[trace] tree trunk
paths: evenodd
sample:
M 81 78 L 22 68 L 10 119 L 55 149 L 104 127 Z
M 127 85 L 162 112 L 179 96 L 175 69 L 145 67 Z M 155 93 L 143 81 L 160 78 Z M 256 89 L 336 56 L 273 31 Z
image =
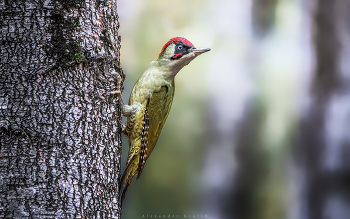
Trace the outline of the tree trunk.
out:
M 121 121 L 119 100 L 108 93 L 119 88 L 124 76 L 120 67 L 119 58 L 120 40 L 117 35 L 119 26 L 115 0 L 97 0 L 93 1 L 75 0 L 38 1 L 22 0 L 2 0 L 0 4 L 1 43 L 0 86 L 0 218 L 120 218 L 120 209 L 118 201 L 118 179 L 120 171 L 121 141 Z
M 316 61 L 316 68 L 313 77 L 310 98 L 311 100 L 309 109 L 302 121 L 299 136 L 299 142 L 296 158 L 301 170 L 305 176 L 305 184 L 301 198 L 305 206 L 302 212 L 301 218 L 318 219 L 336 218 L 338 219 L 349 218 L 349 187 L 350 177 L 349 170 L 350 166 L 348 161 L 349 155 L 349 122 L 350 108 L 348 103 L 350 94 L 348 77 L 349 72 L 342 72 L 341 65 L 342 60 L 348 67 L 349 57 L 343 51 L 349 50 L 349 11 L 350 7 L 348 1 L 338 0 L 333 1 L 323 0 L 319 0 L 314 15 L 314 42 Z

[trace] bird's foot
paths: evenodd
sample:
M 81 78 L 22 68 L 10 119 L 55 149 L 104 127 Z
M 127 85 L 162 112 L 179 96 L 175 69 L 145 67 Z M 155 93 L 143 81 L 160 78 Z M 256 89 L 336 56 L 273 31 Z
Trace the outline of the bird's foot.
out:
M 126 130 L 126 124 L 122 124 L 121 128 L 122 126 L 122 134 L 123 132 L 126 136 L 127 135 Z

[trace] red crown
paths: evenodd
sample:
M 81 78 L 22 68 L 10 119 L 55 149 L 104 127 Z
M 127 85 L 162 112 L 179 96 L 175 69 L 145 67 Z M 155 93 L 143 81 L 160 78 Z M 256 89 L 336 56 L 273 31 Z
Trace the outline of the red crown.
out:
M 174 43 L 181 42 L 187 45 L 189 45 L 193 47 L 195 46 L 189 41 L 185 38 L 181 37 L 177 37 L 170 39 L 163 47 L 159 55 L 160 58 L 161 55 L 168 46 Z

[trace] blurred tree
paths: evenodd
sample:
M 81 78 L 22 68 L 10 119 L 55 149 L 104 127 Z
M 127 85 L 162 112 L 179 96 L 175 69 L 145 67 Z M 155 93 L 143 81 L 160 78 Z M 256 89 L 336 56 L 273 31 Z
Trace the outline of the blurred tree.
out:
M 285 148 L 288 148 L 288 144 L 290 136 L 285 136 L 285 139 L 281 139 L 277 141 L 277 145 L 269 145 L 263 133 L 266 128 L 266 123 L 268 115 L 268 110 L 264 101 L 256 101 L 258 102 L 247 107 L 247 111 L 237 133 L 238 139 L 236 147 L 237 167 L 237 171 L 235 175 L 235 180 L 231 187 L 230 193 L 226 193 L 225 197 L 226 202 L 223 209 L 226 215 L 231 215 L 231 218 L 247 219 L 262 218 L 260 219 L 285 218 L 287 211 L 287 197 L 286 192 L 287 188 L 286 161 L 286 152 Z
M 0 2 L 1 29 L 0 98 L 0 218 L 120 218 L 120 210 L 118 203 L 118 177 L 120 170 L 121 142 L 120 137 L 120 106 L 116 98 L 108 94 L 118 87 L 117 78 L 123 77 L 119 62 L 120 40 L 117 35 L 119 26 L 115 0 L 91 1 L 75 0 L 41 1 L 14 0 Z
M 264 219 L 282 218 L 285 216 L 286 208 L 284 188 L 285 182 L 285 174 L 281 174 L 284 170 L 283 144 L 278 140 L 276 141 L 283 146 L 271 147 L 267 141 L 263 132 L 265 128 L 268 115 L 268 104 L 263 99 L 263 95 L 259 95 L 253 98 L 249 97 L 252 104 L 249 104 L 244 107 L 242 117 L 239 123 L 233 128 L 221 128 L 217 118 L 219 113 L 222 118 L 228 110 L 222 108 L 223 112 L 217 109 L 212 109 L 212 114 L 213 120 L 209 130 L 211 142 L 208 144 L 215 146 L 208 149 L 208 162 L 215 171 L 210 172 L 212 175 L 212 193 L 206 196 L 211 197 L 208 207 L 218 218 L 227 219 L 237 218 L 238 219 L 253 219 L 257 218 Z M 279 0 L 253 0 L 251 9 L 252 23 L 252 31 L 259 41 L 268 33 L 270 33 L 275 24 L 276 10 Z M 230 93 L 225 101 L 230 102 L 229 97 Z M 211 162 L 214 158 L 218 162 Z
M 231 187 L 224 197 L 223 211 L 226 218 L 252 219 L 257 218 L 265 219 L 282 218 L 286 216 L 286 201 L 285 188 L 286 184 L 285 165 L 285 153 L 284 151 L 286 139 L 279 139 L 279 136 L 275 136 L 275 146 L 268 142 L 264 132 L 269 112 L 268 102 L 264 100 L 263 93 L 265 91 L 260 91 L 260 94 L 253 98 L 250 102 L 255 104 L 247 104 L 245 112 L 242 121 L 238 126 L 237 137 L 237 141 L 235 145 L 235 150 L 237 166 L 237 170 Z M 255 35 L 260 39 L 264 37 L 274 27 L 275 23 L 278 0 L 265 0 L 263 1 L 253 0 L 252 11 L 252 25 Z
M 318 219 L 327 218 L 334 218 L 341 219 L 349 218 L 349 204 L 350 192 L 349 188 L 350 178 L 349 170 L 350 166 L 348 161 L 350 141 L 349 136 L 349 127 L 343 119 L 338 118 L 344 114 L 348 121 L 350 113 L 350 109 L 347 104 L 350 93 L 348 88 L 349 84 L 348 80 L 344 80 L 344 72 L 341 67 L 342 61 L 350 62 L 349 56 L 342 52 L 340 45 L 343 45 L 344 50 L 348 50 L 349 46 L 346 42 L 349 38 L 340 36 L 347 36 L 349 33 L 349 21 L 350 5 L 347 1 L 335 0 L 337 1 L 319 0 L 314 15 L 314 43 L 316 59 L 316 68 L 313 76 L 312 85 L 312 89 L 310 95 L 311 100 L 308 111 L 304 116 L 301 122 L 301 126 L 298 138 L 299 142 L 296 152 L 296 159 L 300 169 L 306 177 L 303 197 L 305 208 L 302 218 Z
M 278 0 L 253 0 L 252 11 L 252 23 L 255 33 L 258 37 L 262 37 L 267 33 L 268 33 L 271 27 L 273 27 L 275 21 L 276 15 L 276 6 L 278 2 Z
M 236 173 L 236 183 L 232 183 L 231 192 L 226 199 L 227 201 L 224 209 L 226 215 L 230 215 L 234 218 L 246 219 L 261 218 L 265 218 L 263 215 L 266 208 L 266 201 L 268 200 L 261 197 L 262 192 L 261 187 L 265 183 L 269 170 L 268 159 L 268 154 L 261 143 L 260 132 L 262 128 L 264 117 L 263 109 L 259 106 L 255 105 L 250 107 L 245 116 L 243 122 L 239 126 L 238 140 L 236 153 L 237 161 L 239 167 Z

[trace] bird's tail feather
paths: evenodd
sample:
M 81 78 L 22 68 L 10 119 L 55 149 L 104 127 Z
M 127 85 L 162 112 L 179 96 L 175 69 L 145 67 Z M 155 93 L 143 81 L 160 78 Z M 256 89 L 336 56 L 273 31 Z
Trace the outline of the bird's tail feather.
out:
M 129 189 L 133 178 L 137 171 L 138 165 L 137 165 L 134 163 L 138 161 L 137 156 L 134 156 L 126 168 L 122 176 L 119 187 L 119 203 L 122 205 L 123 202 Z

